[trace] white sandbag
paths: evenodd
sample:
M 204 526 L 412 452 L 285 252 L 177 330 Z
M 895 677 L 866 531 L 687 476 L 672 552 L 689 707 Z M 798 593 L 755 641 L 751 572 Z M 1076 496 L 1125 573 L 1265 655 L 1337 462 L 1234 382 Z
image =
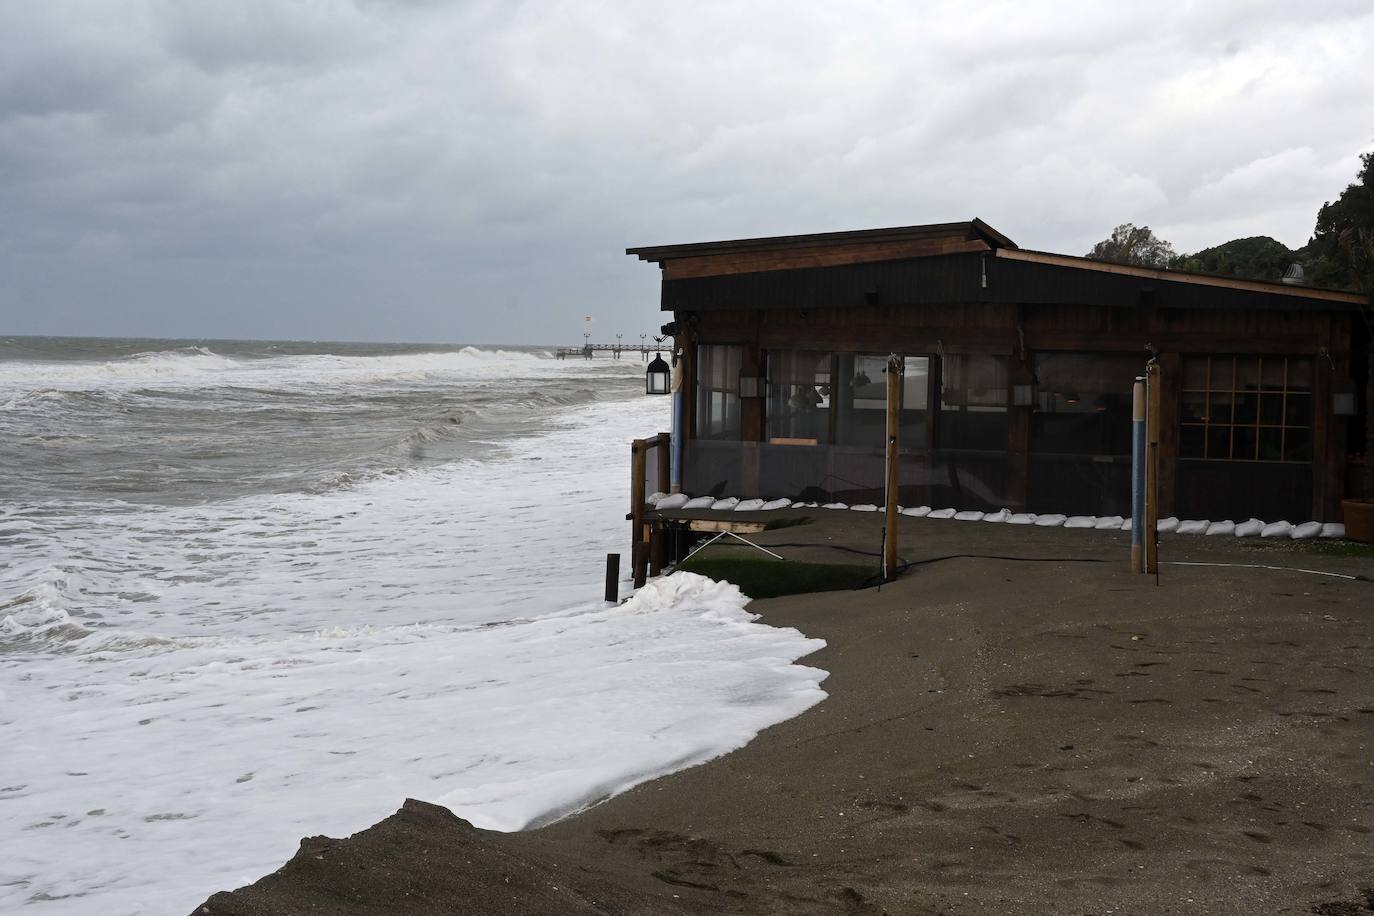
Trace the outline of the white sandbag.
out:
M 919 506 L 915 507 L 904 508 L 900 510 L 900 514 L 913 517 L 923 517 L 928 515 L 932 509 L 928 506 Z
M 943 509 L 933 510 L 928 513 L 926 517 L 933 519 L 947 519 L 951 518 L 955 515 L 957 510 L 953 508 L 945 508 Z
M 1236 526 L 1234 522 L 1230 520 L 1223 520 L 1210 523 L 1204 533 L 1207 536 L 1230 536 L 1234 535 Z
M 1133 518 L 1128 517 L 1128 518 L 1123 519 L 1120 525 L 1120 530 L 1125 531 L 1131 531 L 1133 527 Z
M 656 508 L 660 510 L 665 510 L 685 507 L 690 498 L 685 494 L 678 493 L 667 496 L 662 499 L 657 503 Z
M 683 507 L 687 509 L 710 509 L 714 504 L 717 498 L 710 496 L 702 496 L 700 497 L 692 498 L 687 501 Z
M 1320 538 L 1344 538 L 1346 534 L 1344 523 L 1326 523 L 1321 526 Z
M 1240 537 L 1252 537 L 1259 536 L 1266 524 L 1262 521 L 1253 517 L 1248 520 L 1237 524 L 1234 531 L 1235 536 Z
M 734 508 L 734 511 L 739 511 L 743 512 L 752 511 L 757 511 L 763 508 L 765 502 L 761 499 L 754 498 L 739 501 Z
M 1058 527 L 1063 525 L 1067 521 L 1067 516 L 1060 514 L 1045 514 L 1036 516 L 1033 525 L 1041 527 Z
M 1013 525 L 1033 525 L 1038 517 L 1032 513 L 1014 513 L 1007 518 L 1006 524 Z
M 669 494 L 661 491 L 657 491 L 646 498 L 646 503 L 651 504 L 656 506 L 662 499 L 666 498 Z
M 1064 528 L 1085 529 L 1096 527 L 1097 518 L 1093 516 L 1073 516 L 1066 519 L 1064 524 Z
M 1290 537 L 1294 539 L 1309 539 L 1317 537 L 1321 533 L 1322 523 L 1313 521 L 1294 526 L 1290 532 Z
M 955 513 L 953 517 L 955 520 L 966 521 L 979 521 L 983 520 L 985 513 L 981 511 L 971 510 L 964 510 Z
M 1276 521 L 1264 526 L 1261 532 L 1261 537 L 1265 538 L 1278 537 L 1288 537 L 1293 527 L 1288 521 Z
M 739 502 L 738 497 L 727 497 L 729 498 L 718 499 L 712 504 L 710 508 L 717 511 L 732 510 Z
M 849 507 L 850 511 L 869 512 L 874 512 L 878 511 L 878 507 L 873 504 L 859 504 L 857 505 L 853 505 Z
M 842 502 L 831 502 L 822 505 L 821 508 L 833 510 L 848 510 L 848 505 Z
M 1123 521 L 1122 516 L 1105 516 L 1103 517 L 1098 517 L 1093 527 L 1098 530 L 1121 530 Z
M 793 505 L 791 500 L 783 498 L 779 498 L 764 503 L 760 509 L 767 511 L 788 508 Z
M 1210 523 L 1210 520 L 1183 520 L 1177 526 L 1176 533 L 1183 535 L 1201 535 L 1205 533 Z
M 987 513 L 983 516 L 982 520 L 986 522 L 999 523 L 1005 523 L 1012 515 L 1009 509 L 1003 508 L 995 512 Z
M 1176 532 L 1180 523 L 1178 518 L 1172 516 L 1157 520 L 1157 531 L 1161 533 Z

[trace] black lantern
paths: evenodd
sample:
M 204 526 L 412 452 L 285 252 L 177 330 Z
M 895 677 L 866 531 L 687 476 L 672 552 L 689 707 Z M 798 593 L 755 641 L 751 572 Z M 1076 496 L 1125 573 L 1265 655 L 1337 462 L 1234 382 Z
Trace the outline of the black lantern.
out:
M 671 371 L 669 365 L 661 358 L 661 354 L 656 354 L 653 360 L 648 364 L 646 372 L 646 393 L 650 395 L 667 395 L 670 391 Z

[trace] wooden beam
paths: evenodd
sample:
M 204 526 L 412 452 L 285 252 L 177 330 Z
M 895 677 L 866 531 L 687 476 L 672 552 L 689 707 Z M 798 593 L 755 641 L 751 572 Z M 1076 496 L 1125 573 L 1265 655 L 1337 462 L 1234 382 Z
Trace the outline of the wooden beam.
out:
M 664 262 L 663 279 L 668 280 L 820 267 L 826 267 L 991 250 L 989 245 L 980 240 L 954 239 L 926 239 L 888 242 L 870 242 L 795 250 L 758 251 L 680 258 Z

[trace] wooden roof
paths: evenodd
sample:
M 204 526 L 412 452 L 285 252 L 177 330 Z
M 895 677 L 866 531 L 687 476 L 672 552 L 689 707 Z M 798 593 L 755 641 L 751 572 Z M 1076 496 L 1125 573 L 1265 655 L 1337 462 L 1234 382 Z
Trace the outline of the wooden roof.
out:
M 725 307 L 766 308 L 845 306 L 858 294 L 859 301 L 872 301 L 877 294 L 888 304 L 967 301 L 1078 302 L 1122 306 L 1139 304 L 1144 296 L 1168 306 L 1184 308 L 1278 308 L 1357 309 L 1369 302 L 1362 294 L 1313 287 L 1111 263 L 1023 248 L 976 217 L 971 221 L 864 230 L 629 248 L 626 253 L 660 265 L 663 271 L 663 306 L 664 310 Z
M 670 260 L 752 252 L 779 252 L 810 248 L 823 248 L 855 244 L 912 241 L 982 241 L 985 248 L 1017 248 L 1016 243 L 976 217 L 971 221 L 875 229 L 742 239 L 631 248 L 626 249 L 626 254 L 638 256 L 642 260 L 661 264 Z

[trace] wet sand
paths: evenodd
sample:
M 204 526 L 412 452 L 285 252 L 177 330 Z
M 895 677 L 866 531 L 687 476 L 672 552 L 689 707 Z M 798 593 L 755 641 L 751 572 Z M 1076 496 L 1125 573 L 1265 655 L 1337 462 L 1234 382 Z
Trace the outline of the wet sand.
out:
M 441 809 L 417 804 L 347 841 L 313 841 L 283 870 L 233 894 L 216 894 L 197 913 L 839 913 L 1350 913 L 1374 911 L 1374 786 L 1374 583 L 1288 571 L 1165 564 L 1160 581 L 1128 573 L 1126 534 L 902 518 L 901 555 L 914 564 L 901 579 L 878 590 L 821 593 L 754 602 L 764 621 L 827 640 L 827 648 L 802 661 L 829 671 L 826 701 L 716 761 L 648 783 L 560 823 L 518 835 L 476 831 Z M 1309 543 L 1165 536 L 1164 561 L 1272 565 L 1374 577 L 1374 560 Z M 853 563 L 853 550 L 877 552 L 882 531 L 879 514 L 814 511 L 815 523 L 750 537 L 791 558 Z

